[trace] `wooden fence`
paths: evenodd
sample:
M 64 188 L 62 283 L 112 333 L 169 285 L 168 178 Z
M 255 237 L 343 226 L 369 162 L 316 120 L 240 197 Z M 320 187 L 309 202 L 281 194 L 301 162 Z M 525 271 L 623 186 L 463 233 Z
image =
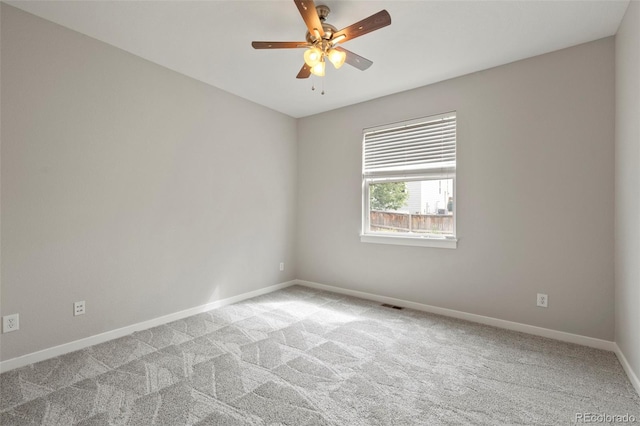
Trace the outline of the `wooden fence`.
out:
M 423 215 L 415 214 L 381 211 L 371 211 L 370 222 L 370 227 L 371 231 L 430 233 L 441 234 L 453 234 L 453 214 L 443 215 L 427 214 Z

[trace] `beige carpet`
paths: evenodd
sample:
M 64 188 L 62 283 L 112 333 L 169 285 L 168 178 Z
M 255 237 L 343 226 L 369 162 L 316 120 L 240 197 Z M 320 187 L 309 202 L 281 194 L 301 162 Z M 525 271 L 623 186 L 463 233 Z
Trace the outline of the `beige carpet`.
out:
M 634 416 L 640 423 L 640 400 L 613 353 L 415 311 L 385 308 L 376 303 L 296 286 L 12 371 L 0 375 L 0 424 L 5 425 L 263 425 L 267 424 L 306 425 L 460 425 L 572 424 L 586 414 L 601 416 Z

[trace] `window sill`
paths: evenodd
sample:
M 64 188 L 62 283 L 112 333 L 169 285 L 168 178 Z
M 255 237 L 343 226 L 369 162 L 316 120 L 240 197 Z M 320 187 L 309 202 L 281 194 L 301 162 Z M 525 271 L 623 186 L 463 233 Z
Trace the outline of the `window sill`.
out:
M 456 249 L 458 240 L 454 238 L 441 238 L 421 236 L 397 236 L 374 234 L 360 234 L 360 241 L 366 243 L 389 244 L 396 245 L 413 246 L 430 247 L 439 248 Z

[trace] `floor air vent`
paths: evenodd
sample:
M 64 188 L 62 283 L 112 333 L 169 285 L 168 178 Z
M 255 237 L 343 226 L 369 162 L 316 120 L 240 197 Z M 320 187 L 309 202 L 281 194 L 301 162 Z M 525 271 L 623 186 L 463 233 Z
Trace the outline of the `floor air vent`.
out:
M 400 310 L 404 309 L 404 308 L 399 306 L 388 304 L 385 303 L 385 304 L 380 305 L 387 308 L 390 308 Z

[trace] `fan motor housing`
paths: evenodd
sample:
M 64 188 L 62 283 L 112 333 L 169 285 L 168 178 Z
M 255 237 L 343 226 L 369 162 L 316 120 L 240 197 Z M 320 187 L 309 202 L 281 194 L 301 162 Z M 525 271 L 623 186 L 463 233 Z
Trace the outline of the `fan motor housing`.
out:
M 323 22 L 322 25 L 324 33 L 322 39 L 326 40 L 330 40 L 333 36 L 334 33 L 338 31 L 337 28 L 330 24 Z M 310 34 L 308 30 L 305 37 L 306 41 L 310 44 L 315 44 L 313 43 L 318 40 L 316 40 L 315 35 Z
M 325 5 L 316 5 L 316 11 L 320 20 L 321 21 L 324 33 L 322 39 L 326 40 L 330 40 L 337 31 L 336 27 L 325 22 L 330 12 L 330 8 Z M 315 36 L 315 34 L 311 34 L 307 31 L 305 38 L 309 44 L 313 44 L 318 41 Z

